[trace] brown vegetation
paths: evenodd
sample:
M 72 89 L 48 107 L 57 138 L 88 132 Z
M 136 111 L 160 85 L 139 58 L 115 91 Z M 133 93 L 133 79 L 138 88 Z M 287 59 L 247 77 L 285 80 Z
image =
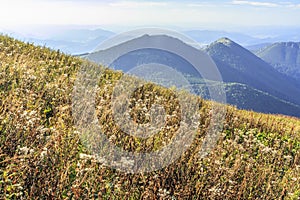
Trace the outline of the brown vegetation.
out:
M 217 145 L 209 155 L 204 158 L 199 158 L 198 154 L 209 122 L 211 102 L 202 100 L 200 109 L 201 119 L 196 137 L 191 146 L 178 160 L 167 167 L 150 173 L 138 174 L 128 174 L 106 167 L 92 156 L 81 142 L 74 126 L 72 115 L 72 91 L 77 72 L 84 61 L 80 59 L 41 47 L 23 43 L 4 36 L 0 36 L 0 199 L 136 199 L 292 199 L 300 199 L 300 120 L 288 117 L 262 114 L 249 111 L 242 111 L 228 106 L 223 130 Z M 99 123 L 107 124 L 105 131 L 115 144 L 132 151 L 149 151 L 159 148 L 173 137 L 173 133 L 167 129 L 150 139 L 141 141 L 122 133 L 113 122 L 110 107 L 110 95 L 115 81 L 120 78 L 121 73 L 105 69 L 105 74 L 98 85 L 100 89 L 97 99 Z M 149 84 L 146 88 L 137 91 L 135 98 L 143 99 L 141 92 L 149 93 L 148 98 L 156 99 L 150 94 L 158 94 L 166 97 L 165 106 L 169 106 L 172 93 L 168 90 Z M 132 116 L 140 120 L 146 120 L 138 117 L 139 105 L 134 105 Z M 175 117 L 169 126 L 175 129 L 179 118 Z M 168 110 L 170 116 L 176 108 Z

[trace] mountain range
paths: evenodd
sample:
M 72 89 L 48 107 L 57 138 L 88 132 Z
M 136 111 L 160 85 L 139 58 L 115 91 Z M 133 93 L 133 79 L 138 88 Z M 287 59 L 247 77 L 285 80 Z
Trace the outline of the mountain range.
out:
M 43 36 L 21 34 L 17 32 L 7 31 L 2 31 L 2 33 L 6 34 L 22 41 L 33 43 L 36 45 L 45 46 L 49 47 L 55 50 L 59 50 L 63 52 L 68 54 L 72 54 L 76 55 L 79 54 L 93 51 L 97 46 L 97 45 L 115 34 L 113 32 L 101 29 L 78 29 L 72 28 L 74 29 L 61 30 L 50 34 L 50 32 L 47 36 L 41 35 Z
M 248 109 L 260 112 L 290 115 L 300 117 L 300 111 L 300 82 L 279 71 L 275 67 L 245 48 L 228 38 L 221 38 L 202 49 L 212 58 L 221 74 L 223 81 L 215 84 L 222 84 L 226 91 L 227 103 L 234 105 L 241 109 Z M 194 70 L 193 66 L 183 58 L 173 53 L 163 50 L 146 48 L 129 52 L 119 57 L 111 64 L 111 68 L 127 72 L 137 66 L 149 63 L 156 63 L 171 66 L 185 76 L 193 85 L 194 90 L 193 92 L 205 98 L 210 98 L 202 78 Z M 142 45 L 148 42 L 159 42 L 168 45 L 176 46 L 182 50 L 193 54 L 199 50 L 175 38 L 164 35 L 151 36 L 146 35 L 130 40 L 105 50 L 94 52 L 87 56 L 88 59 L 98 63 L 102 63 L 101 58 L 107 58 L 119 49 L 125 48 L 134 45 Z
M 119 33 L 96 27 L 83 27 L 74 25 L 75 26 L 60 26 L 33 28 L 28 35 L 23 31 L 13 31 L 0 28 L 0 33 L 13 37 L 22 41 L 33 43 L 37 45 L 47 46 L 55 50 L 60 49 L 62 52 L 74 55 L 93 52 L 98 45 L 107 39 Z M 196 29 L 188 30 L 179 30 L 178 32 L 187 36 L 194 40 L 199 45 L 203 46 L 208 45 L 220 38 L 225 37 L 229 38 L 252 51 L 256 51 L 266 46 L 276 42 L 289 41 L 299 41 L 300 39 L 298 35 L 299 29 L 292 28 L 284 30 L 281 27 L 280 29 L 263 27 L 263 30 L 257 29 L 242 32 L 217 30 Z
M 289 36 L 294 36 L 288 38 L 295 38 L 294 34 L 287 35 L 283 33 L 275 37 L 270 37 L 260 38 L 240 33 L 220 31 L 202 30 L 189 30 L 182 32 L 193 39 L 201 45 L 204 52 L 211 56 L 222 76 L 227 96 L 227 103 L 234 105 L 242 109 L 252 109 L 259 112 L 274 113 L 296 116 L 300 116 L 300 90 L 300 59 L 299 42 L 272 42 L 282 40 Z M 9 34 L 21 40 L 57 49 L 69 54 L 82 54 L 95 61 L 101 64 L 100 57 L 107 57 L 123 44 L 132 45 L 132 42 L 144 42 L 148 40 L 145 36 L 133 39 L 103 51 L 97 51 L 90 54 L 86 52 L 91 52 L 97 48 L 98 44 L 116 34 L 113 32 L 101 29 L 71 29 L 59 32 L 48 37 L 38 37 L 19 34 L 11 31 Z M 171 66 L 187 77 L 193 84 L 194 93 L 200 94 L 205 98 L 209 99 L 204 82 L 190 63 L 183 58 L 170 52 L 156 49 L 140 49 L 136 51 L 130 52 L 114 61 L 110 67 L 121 70 L 127 71 L 136 66 L 149 63 L 159 63 L 165 65 Z M 195 52 L 200 50 L 174 38 L 163 35 L 156 39 L 164 42 L 168 45 L 177 44 L 182 51 L 191 52 Z
M 280 43 L 275 43 L 267 46 L 256 52 L 256 55 L 264 60 L 274 67 L 275 69 L 284 74 L 295 79 L 299 82 L 300 82 L 300 42 L 278 42 Z

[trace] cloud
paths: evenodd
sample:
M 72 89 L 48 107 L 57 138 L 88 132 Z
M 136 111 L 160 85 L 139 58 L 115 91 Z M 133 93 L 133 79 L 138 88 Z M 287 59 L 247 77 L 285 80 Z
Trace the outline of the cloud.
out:
M 173 0 L 109 0 L 26 0 L 12 0 L 8 1 L 4 0 L 0 0 L 0 27 L 6 29 L 15 28 L 22 31 L 29 25 L 43 24 L 68 25 L 72 24 L 81 25 L 100 25 L 104 27 L 115 27 L 119 30 L 126 26 L 132 27 L 141 26 L 150 26 L 189 27 L 195 28 L 210 27 L 214 29 L 217 27 L 248 25 L 254 26 L 265 25 L 287 25 L 300 26 L 300 21 L 295 19 L 300 18 L 300 9 L 299 2 L 295 0 L 283 0 L 275 2 L 275 0 L 265 0 L 264 3 L 259 0 L 235 0 L 201 1 L 191 0 L 185 1 Z M 263 12 L 259 9 L 248 9 L 249 6 L 272 7 Z
M 134 8 L 141 7 L 147 7 L 151 6 L 149 7 L 160 6 L 166 6 L 169 4 L 165 2 L 146 1 L 139 1 L 141 2 L 135 1 L 120 1 L 118 2 L 114 2 L 109 4 L 110 6 L 115 7 L 130 7 Z
M 187 7 L 199 7 L 197 8 L 202 7 L 216 7 L 221 5 L 223 4 L 219 4 L 213 3 L 206 2 L 202 3 L 191 3 L 187 4 Z
M 300 4 L 294 3 L 289 1 L 277 2 L 278 3 L 270 2 L 260 2 L 256 1 L 240 0 L 234 0 L 230 3 L 236 5 L 244 5 L 260 7 L 264 7 L 275 8 L 273 7 L 282 8 L 287 8 L 296 9 L 300 8 Z
M 254 1 L 238 0 L 234 0 L 230 3 L 237 5 L 248 5 L 252 6 L 265 7 L 279 7 L 280 5 L 280 4 L 269 2 L 260 2 Z
M 283 5 L 288 8 L 300 8 L 300 4 L 296 4 L 289 2 L 283 2 Z

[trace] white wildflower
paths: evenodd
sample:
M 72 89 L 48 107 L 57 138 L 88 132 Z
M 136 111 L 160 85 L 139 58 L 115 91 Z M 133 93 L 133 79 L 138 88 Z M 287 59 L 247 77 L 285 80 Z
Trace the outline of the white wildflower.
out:
M 262 149 L 262 152 L 267 153 L 272 151 L 272 148 L 268 147 L 264 147 L 266 148 Z
M 23 155 L 32 154 L 34 153 L 34 149 L 29 148 L 25 146 L 26 147 L 23 147 L 19 148 L 20 155 L 21 154 L 25 154 Z
M 26 147 L 23 147 L 19 149 L 21 153 L 22 152 L 23 154 L 27 154 L 28 153 L 30 149 L 29 148 L 25 146 Z
M 27 111 L 24 111 L 22 115 L 21 113 L 21 117 L 25 117 L 28 113 Z
M 37 112 L 36 111 L 32 111 L 28 114 L 31 116 L 35 115 Z
M 81 152 L 79 156 L 80 158 L 81 159 L 86 160 L 90 160 L 95 158 L 95 156 L 82 153 Z
M 44 158 L 47 154 L 48 149 L 45 147 L 44 146 L 43 150 L 40 155 L 41 158 Z

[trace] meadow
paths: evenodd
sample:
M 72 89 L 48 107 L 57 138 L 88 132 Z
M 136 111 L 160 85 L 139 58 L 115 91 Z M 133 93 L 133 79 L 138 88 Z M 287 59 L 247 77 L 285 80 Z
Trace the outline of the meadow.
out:
M 88 61 L 46 48 L 22 42 L 6 36 L 0 36 L 0 199 L 295 199 L 300 199 L 300 119 L 278 115 L 271 115 L 236 109 L 232 106 L 226 106 L 226 114 L 218 143 L 206 157 L 199 157 L 198 153 L 201 148 L 211 117 L 211 109 L 214 103 L 191 95 L 186 98 L 196 98 L 199 102 L 200 119 L 195 138 L 190 147 L 172 164 L 162 169 L 147 173 L 134 174 L 121 172 L 104 165 L 92 155 L 79 138 L 72 115 L 72 93 L 78 70 Z M 139 122 L 144 122 L 148 120 L 142 108 L 148 108 L 151 103 L 156 102 L 163 105 L 167 113 L 173 117 L 166 121 L 165 128 L 157 134 L 147 139 L 138 139 L 122 132 L 113 120 L 111 105 L 111 95 L 115 84 L 122 77 L 122 72 L 112 70 L 103 67 L 104 73 L 99 82 L 99 88 L 96 99 L 97 117 L 110 141 L 128 151 L 147 152 L 159 149 L 172 139 L 177 129 L 180 119 L 172 90 L 149 83 L 135 92 L 133 96 L 131 116 Z

